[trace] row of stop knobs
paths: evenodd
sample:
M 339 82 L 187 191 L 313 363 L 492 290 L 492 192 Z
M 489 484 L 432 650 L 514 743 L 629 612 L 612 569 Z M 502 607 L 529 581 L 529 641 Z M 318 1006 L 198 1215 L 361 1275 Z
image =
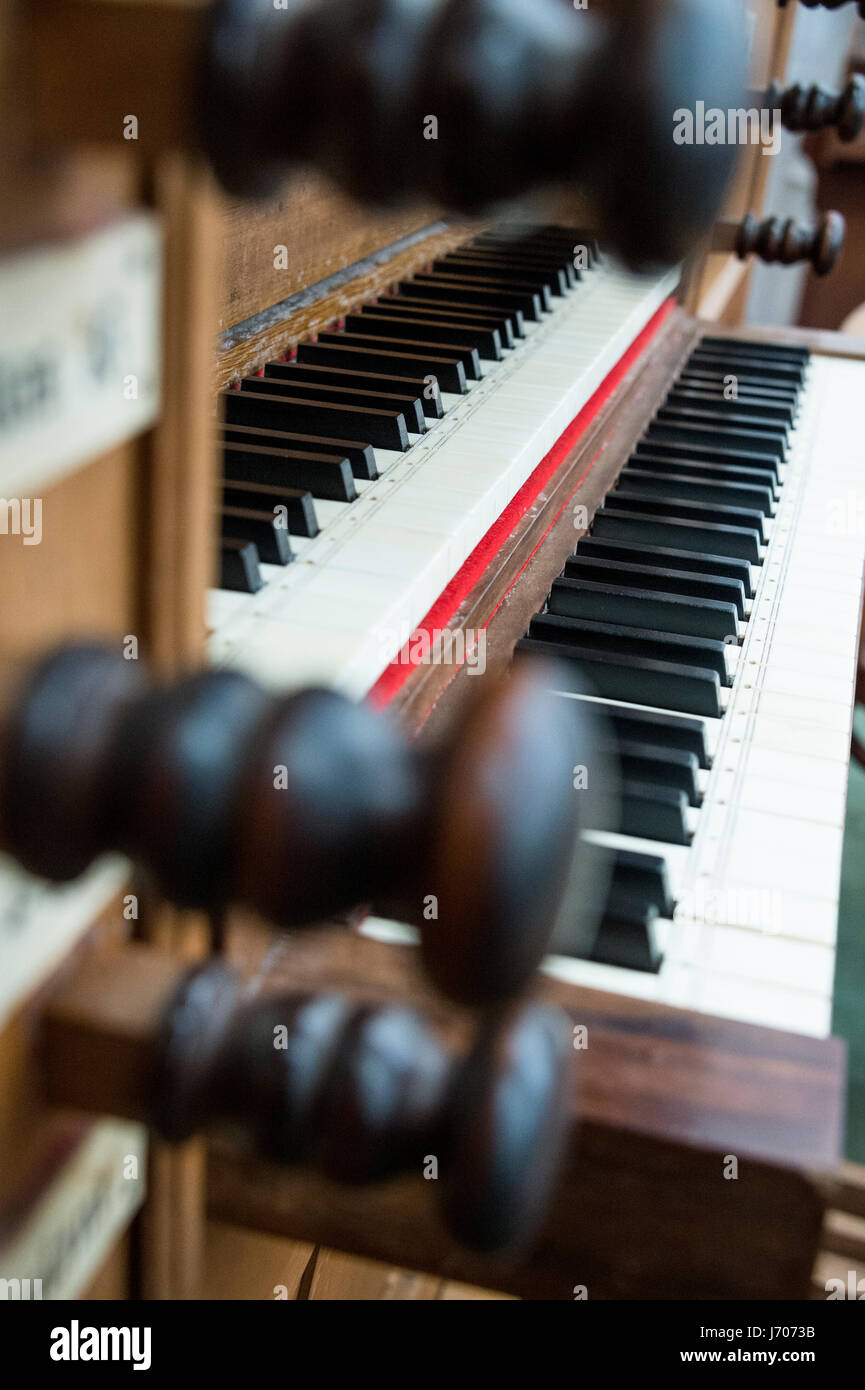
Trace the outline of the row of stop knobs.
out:
M 299 930 L 363 902 L 418 925 L 424 972 L 446 1005 L 447 1026 L 418 1012 L 411 997 L 359 1000 L 350 989 L 300 989 L 252 998 L 219 953 L 192 970 L 178 966 L 167 984 L 157 971 L 159 1003 L 132 1064 L 127 1024 L 119 1047 L 98 1011 L 106 990 L 151 998 L 149 952 L 131 951 L 123 975 L 112 977 L 107 961 L 84 996 L 98 1003 L 85 1028 L 75 1002 L 76 1026 L 53 1043 L 50 1057 L 74 1055 L 86 1034 L 88 1050 L 73 1071 L 88 1078 L 84 1094 L 52 1093 L 52 1100 L 116 1107 L 119 1093 L 135 1092 L 123 1113 L 147 1119 L 167 1140 L 179 1141 L 219 1123 L 241 1131 L 262 1156 L 281 1163 L 304 1163 L 341 1182 L 373 1182 L 435 1161 L 444 1216 L 459 1239 L 487 1251 L 527 1238 L 541 1219 L 563 1150 L 574 1087 L 571 1029 L 559 1011 L 522 997 L 547 949 L 564 886 L 579 868 L 579 797 L 573 788 L 573 765 L 590 760 L 580 711 L 548 694 L 550 674 L 533 668 L 481 683 L 447 740 L 430 749 L 409 742 L 390 719 L 323 689 L 276 698 L 239 673 L 211 671 L 161 684 L 117 648 L 75 645 L 51 653 L 20 680 L 0 722 L 0 847 L 33 873 L 58 883 L 75 878 L 106 850 L 123 852 L 163 896 L 218 915 L 230 904 L 244 905 L 283 929 Z

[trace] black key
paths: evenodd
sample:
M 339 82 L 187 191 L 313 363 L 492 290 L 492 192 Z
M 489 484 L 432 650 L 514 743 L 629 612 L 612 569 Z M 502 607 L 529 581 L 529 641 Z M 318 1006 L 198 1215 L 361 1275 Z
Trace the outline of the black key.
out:
M 769 412 L 776 410 L 782 412 L 782 419 L 790 427 L 797 425 L 800 409 L 798 397 L 795 393 L 790 394 L 769 392 L 750 387 L 740 382 L 736 399 L 724 404 L 732 408 L 742 405 L 749 410 L 759 411 L 762 407 Z M 676 393 L 690 393 L 706 399 L 707 403 L 717 404 L 723 400 L 722 392 L 726 387 L 720 383 L 713 383 L 690 376 L 686 378 L 680 378 L 675 387 Z
M 466 259 L 496 267 L 505 267 L 518 269 L 524 272 L 524 278 L 531 278 L 532 273 L 541 272 L 554 295 L 563 295 L 577 283 L 577 273 L 571 263 L 553 255 L 534 255 L 519 253 L 509 254 L 491 246 L 483 247 L 468 246 L 460 250 L 461 259 Z
M 289 383 L 299 380 L 342 388 L 407 397 L 419 403 L 423 415 L 427 418 L 440 419 L 445 413 L 438 386 L 427 378 L 414 378 L 296 362 L 274 362 L 266 365 L 265 377 L 278 378 Z
M 628 488 L 620 486 L 605 496 L 604 507 L 614 511 L 620 510 L 668 519 L 703 522 L 709 524 L 734 525 L 753 530 L 761 542 L 766 542 L 765 518 L 761 512 L 737 506 L 722 507 L 682 499 L 670 494 L 654 497 L 647 497 L 640 495 Z
M 628 461 L 626 470 L 663 474 L 671 478 L 678 476 L 700 478 L 721 483 L 730 482 L 767 490 L 774 501 L 780 492 L 777 479 L 771 469 L 739 468 L 729 464 L 710 464 L 692 460 L 666 457 L 662 445 L 656 453 L 642 451 L 639 447 Z
M 796 386 L 786 386 L 780 383 L 768 384 L 755 377 L 748 377 L 737 373 L 736 380 L 738 395 L 743 399 L 787 405 L 797 414 L 800 392 Z M 687 369 L 680 374 L 676 384 L 684 389 L 706 390 L 722 396 L 729 379 L 729 374 L 699 369 Z
M 776 403 L 762 399 L 757 400 L 742 396 L 727 400 L 720 394 L 708 389 L 684 388 L 677 385 L 667 395 L 665 405 L 679 407 L 683 409 L 709 410 L 723 418 L 761 419 L 780 422 L 788 426 L 793 424 L 795 409 L 787 403 Z
M 767 342 L 716 335 L 706 335 L 699 340 L 697 347 L 703 350 L 713 350 L 736 354 L 755 355 L 769 359 L 795 363 L 799 365 L 807 365 L 810 358 L 810 350 L 796 345 L 784 345 L 774 342 Z
M 632 496 L 655 497 L 674 497 L 678 500 L 692 500 L 724 509 L 727 505 L 772 517 L 774 508 L 774 494 L 768 487 L 744 486 L 731 481 L 712 481 L 693 474 L 674 474 L 637 468 L 625 467 L 619 475 L 618 487 Z
M 738 430 L 749 434 L 753 433 L 764 438 L 782 442 L 787 447 L 789 432 L 786 423 L 762 417 L 733 414 L 725 414 L 722 408 L 697 409 L 689 407 L 664 404 L 656 412 L 656 420 L 676 424 L 702 426 L 719 430 L 726 436 Z
M 715 436 L 715 444 L 694 445 L 671 438 L 666 439 L 650 438 L 651 431 L 637 446 L 636 452 L 660 453 L 666 456 L 692 461 L 762 468 L 772 472 L 776 479 L 780 479 L 780 464 L 778 459 L 727 445 L 720 436 Z
M 279 520 L 272 510 L 262 510 L 246 507 L 223 505 L 220 512 L 221 533 L 225 538 L 254 542 L 262 562 L 274 565 L 288 565 L 294 558 L 291 548 L 288 529 Z
M 347 459 L 315 454 L 311 451 L 300 453 L 284 450 L 229 443 L 224 446 L 223 461 L 223 473 L 227 481 L 255 482 L 266 485 L 288 486 L 310 492 L 317 498 L 349 503 L 356 500 L 357 496 L 350 464 Z
M 582 649 L 616 654 L 626 659 L 632 655 L 654 661 L 692 667 L 715 672 L 722 684 L 729 687 L 732 683 L 727 666 L 727 645 L 722 641 L 673 633 L 663 629 L 629 626 L 613 622 L 601 622 L 559 615 L 546 612 L 532 618 L 527 636 L 537 640 L 546 640 L 557 644 L 570 643 Z
M 481 282 L 446 280 L 429 276 L 418 276 L 412 281 L 400 282 L 398 288 L 400 296 L 404 294 L 413 298 L 428 298 L 445 302 L 456 301 L 465 309 L 477 306 L 511 314 L 518 312 L 522 319 L 540 320 L 540 308 L 535 299 L 517 292 L 485 287 Z
M 786 440 L 784 436 L 765 435 L 753 430 L 733 430 L 716 426 L 681 423 L 667 419 L 663 421 L 653 421 L 643 437 L 648 441 L 660 441 L 694 447 L 717 447 L 721 445 L 741 456 L 741 451 L 775 460 L 778 464 L 786 459 Z
M 225 505 L 237 507 L 250 507 L 261 510 L 268 509 L 275 514 L 283 516 L 289 533 L 311 539 L 320 534 L 312 494 L 308 491 L 275 485 L 269 486 L 255 482 L 227 481 L 223 483 L 222 498 Z M 285 510 L 276 513 L 277 507 Z
M 596 701 L 613 732 L 622 740 L 635 739 L 672 749 L 693 753 L 702 769 L 707 770 L 711 764 L 705 726 L 699 721 L 653 710 L 640 710 Z
M 663 957 L 657 942 L 655 923 L 657 912 L 653 906 L 648 906 L 642 910 L 623 914 L 610 910 L 602 918 L 591 956 L 592 962 L 648 973 L 657 974 L 660 970 Z
M 716 353 L 717 357 L 730 357 L 737 360 L 746 357 L 762 363 L 777 364 L 783 367 L 796 367 L 803 372 L 808 365 L 809 354 L 776 352 L 774 343 L 764 343 L 737 341 L 730 339 L 723 340 L 718 338 L 709 339 L 703 338 L 695 347 L 694 352 Z
M 421 317 L 408 319 L 398 315 L 378 315 L 374 309 L 365 308 L 361 314 L 348 316 L 345 325 L 348 332 L 358 332 L 393 338 L 411 336 L 431 342 L 448 343 L 458 341 L 476 350 L 480 359 L 501 361 L 501 341 L 497 331 L 447 322 L 437 323 L 433 320 L 425 320 Z
M 517 301 L 525 316 L 531 320 L 540 320 L 544 312 L 551 308 L 551 300 L 531 284 L 492 276 L 478 276 L 466 273 L 461 269 L 454 268 L 448 271 L 438 269 L 415 276 L 414 284 L 421 282 L 432 282 L 456 291 L 456 297 L 463 298 L 466 293 L 477 288 L 485 292 L 518 296 Z
M 584 672 L 595 694 L 604 698 L 715 718 L 721 718 L 720 681 L 715 671 L 695 668 L 633 656 L 627 658 L 567 644 L 524 638 L 516 644 L 515 655 L 524 658 L 538 655 L 559 660 L 562 664 L 560 675 L 564 687 L 581 694 Z M 572 686 L 567 686 L 567 666 L 570 662 L 574 674 Z
M 610 559 L 626 563 L 643 564 L 678 570 L 692 570 L 700 575 L 730 577 L 742 583 L 746 597 L 752 598 L 755 592 L 749 564 L 741 560 L 716 554 L 690 551 L 592 536 L 584 536 L 579 543 L 576 555 Z
M 464 248 L 460 248 L 462 253 L 494 258 L 509 264 L 539 265 L 548 269 L 561 269 L 568 277 L 568 284 L 576 284 L 581 277 L 581 271 L 575 267 L 574 242 L 566 246 L 560 246 L 542 241 L 517 240 L 494 234 L 476 238 Z
M 793 344 L 784 344 L 772 342 L 762 343 L 757 340 L 741 339 L 717 335 L 706 335 L 701 338 L 701 343 L 706 346 L 719 347 L 739 347 L 747 349 L 756 348 L 764 351 L 769 355 L 806 362 L 810 359 L 811 351 L 808 347 L 800 346 Z
M 656 590 L 651 585 L 640 585 L 635 578 L 630 586 L 617 580 L 606 583 L 599 578 L 569 577 L 554 580 L 548 601 L 548 611 L 556 616 L 574 618 L 593 623 L 610 623 L 632 628 L 646 628 L 683 637 L 700 637 L 723 643 L 736 639 L 737 632 L 737 615 L 732 603 Z
M 447 257 L 433 262 L 433 272 L 447 276 L 451 275 L 512 283 L 517 287 L 537 294 L 544 309 L 552 309 L 552 296 L 561 293 L 561 285 L 557 275 L 539 271 L 528 271 L 525 266 L 514 266 L 503 262 L 485 261 L 477 255 L 461 257 L 456 253 L 450 253 Z
M 379 476 L 372 445 L 352 440 L 343 440 L 249 426 L 230 424 L 222 424 L 222 437 L 228 442 L 246 444 L 252 447 L 280 448 L 301 453 L 305 450 L 312 450 L 318 456 L 331 456 L 349 461 L 354 477 L 375 481 Z
M 743 621 L 745 616 L 745 590 L 740 580 L 716 576 L 706 576 L 694 571 L 664 568 L 647 564 L 630 564 L 582 553 L 582 542 L 575 555 L 568 559 L 561 579 L 627 587 L 712 600 L 733 607 L 735 616 Z
M 260 572 L 258 551 L 254 543 L 239 539 L 227 538 L 223 536 L 220 542 L 220 573 L 218 587 L 222 589 L 250 594 L 257 594 L 263 586 L 263 580 Z
M 505 243 L 477 238 L 457 250 L 460 256 L 473 256 L 507 264 L 538 266 L 547 270 L 561 272 L 569 286 L 578 284 L 579 274 L 574 265 L 573 247 L 569 246 L 566 250 L 558 250 L 554 247 L 522 241 Z
M 592 524 L 592 536 L 629 542 L 633 544 L 665 547 L 715 555 L 727 555 L 755 564 L 759 562 L 760 540 L 757 531 L 734 526 L 656 517 L 636 511 L 619 511 L 604 507 L 597 512 Z
M 354 345 L 338 334 L 321 335 L 317 343 L 301 344 L 298 348 L 298 361 L 304 364 L 340 366 L 345 368 L 378 371 L 415 378 L 420 374 L 435 377 L 441 389 L 456 394 L 466 394 L 466 373 L 462 361 L 452 356 L 435 356 L 401 350 L 391 343 L 385 348 L 379 348 L 377 339 L 371 338 L 367 346 Z
M 351 406 L 355 405 L 376 410 L 398 412 L 404 416 L 407 430 L 416 433 L 425 433 L 426 426 L 419 400 L 409 394 L 378 393 L 342 386 L 312 382 L 301 377 L 284 379 L 266 372 L 263 378 L 251 378 L 243 380 L 242 389 L 258 390 L 267 394 L 283 394 L 289 397 L 323 403 Z
M 320 344 L 333 346 L 348 345 L 375 352 L 381 349 L 398 354 L 414 355 L 422 358 L 429 354 L 434 357 L 461 363 L 467 380 L 479 380 L 481 375 L 480 359 L 476 350 L 467 344 L 459 342 L 438 342 L 424 341 L 421 335 L 416 336 L 406 333 L 402 338 L 392 337 L 384 345 L 378 342 L 375 334 L 370 331 L 352 331 L 335 333 L 325 332 L 319 334 L 316 341 Z
M 626 781 L 632 781 L 669 787 L 684 793 L 691 807 L 699 807 L 702 799 L 697 780 L 698 765 L 696 757 L 690 753 L 668 749 L 645 743 L 627 741 L 618 743 L 617 752 L 622 778 Z
M 711 368 L 722 371 L 727 375 L 737 376 L 739 368 L 750 377 L 755 377 L 770 383 L 779 382 L 801 386 L 804 376 L 804 369 L 795 364 L 786 365 L 769 363 L 764 360 L 746 356 L 722 356 L 706 351 L 696 350 L 688 360 L 688 368 Z
M 691 843 L 691 835 L 687 827 L 687 799 L 684 793 L 672 788 L 666 788 L 647 783 L 623 781 L 621 788 L 621 834 L 685 846 Z
M 231 423 L 249 423 L 312 434 L 320 433 L 329 438 L 338 438 L 342 432 L 350 439 L 362 438 L 375 446 L 406 452 L 410 443 L 404 415 L 397 411 L 376 411 L 363 408 L 323 404 L 279 394 L 266 394 L 268 384 L 262 379 L 254 378 L 264 390 L 245 382 L 242 391 L 223 391 L 226 419 Z
M 431 300 L 409 300 L 401 298 L 381 298 L 371 306 L 364 306 L 363 313 L 369 307 L 370 311 L 378 315 L 398 320 L 421 319 L 427 322 L 458 327 L 463 324 L 467 327 L 488 331 L 498 339 L 500 350 L 513 348 L 515 338 L 511 325 L 511 320 L 479 311 L 443 308 Z
M 296 381 L 305 381 L 334 387 L 407 397 L 419 403 L 422 416 L 435 419 L 442 418 L 445 412 L 437 386 L 424 380 L 349 370 L 338 368 L 296 363 L 270 363 L 265 370 L 265 377 L 277 378 L 289 383 Z
M 428 296 L 420 297 L 410 296 L 408 285 L 404 294 L 401 289 L 397 297 L 380 299 L 379 305 L 391 306 L 398 311 L 400 307 L 415 313 L 420 310 L 426 315 L 433 315 L 457 321 L 488 322 L 494 325 L 501 334 L 504 347 L 513 347 L 515 340 L 525 337 L 525 318 L 519 310 L 498 311 L 475 305 L 469 306 L 463 302 L 438 299 Z
M 713 356 L 728 362 L 745 362 L 757 364 L 760 370 L 777 367 L 802 374 L 806 371 L 808 364 L 807 360 L 777 354 L 766 350 L 764 346 L 757 344 L 708 344 L 704 341 L 693 350 L 692 357 L 704 355 Z
M 557 254 L 567 255 L 568 259 L 573 261 L 575 246 L 586 247 L 592 266 L 600 259 L 601 254 L 599 242 L 595 233 L 585 229 L 554 227 L 528 229 L 517 225 L 510 227 L 499 224 L 494 231 L 482 234 L 475 239 L 475 244 L 499 241 L 509 246 L 528 245 L 528 246 L 555 250 Z

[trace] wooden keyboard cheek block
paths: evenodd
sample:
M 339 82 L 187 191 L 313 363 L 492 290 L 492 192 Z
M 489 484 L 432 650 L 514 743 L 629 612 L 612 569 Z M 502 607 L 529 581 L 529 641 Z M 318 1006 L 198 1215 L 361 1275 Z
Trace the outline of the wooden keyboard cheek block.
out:
M 824 1205 L 818 1177 L 837 1162 L 843 1106 L 843 1046 L 544 981 L 541 1000 L 464 1045 L 464 1020 L 429 993 L 417 973 L 416 952 L 346 934 L 317 932 L 288 938 L 285 951 L 252 982 L 232 1026 L 234 985 L 222 965 L 214 975 L 185 976 L 180 965 L 137 946 L 85 958 L 48 1003 L 40 1032 L 42 1071 L 48 1100 L 90 1111 L 154 1120 L 176 1138 L 213 1119 L 241 1123 L 247 1138 L 215 1136 L 209 1155 L 210 1209 L 219 1219 L 534 1298 L 571 1300 L 582 1285 L 590 1298 L 745 1298 L 806 1298 Z M 387 1106 L 364 1108 L 364 1060 L 370 1045 L 414 1080 L 406 1090 L 382 1084 Z M 517 1094 L 527 1066 L 547 1102 L 531 1107 L 519 1096 L 524 1145 L 505 1142 L 507 1108 Z M 538 1226 L 541 1235 L 504 1261 L 490 1252 Z M 325 1074 L 316 1070 L 316 1041 L 339 1040 Z M 178 1000 L 208 1025 L 178 1028 Z M 272 1028 L 286 1026 L 289 1050 L 274 1052 Z M 360 1193 L 332 1180 L 380 1180 Z M 563 1133 L 555 1118 L 563 1086 L 568 1122 Z M 571 1029 L 586 1028 L 584 1048 L 572 1050 Z M 438 1159 L 438 1180 L 422 1177 L 430 1156 Z M 555 1162 L 563 1136 L 567 1144 L 564 1165 Z M 293 1070 L 304 1085 L 285 1085 Z M 423 1024 L 406 1006 L 423 1008 Z
M 465 1034 L 465 1020 L 443 1018 L 441 1007 L 422 1017 L 405 989 L 399 998 L 364 997 L 363 985 L 328 989 L 315 980 L 308 990 L 279 990 L 250 998 L 241 978 L 222 962 L 211 961 L 193 970 L 143 948 L 132 946 L 108 953 L 94 953 L 68 978 L 45 1014 L 41 1048 L 47 1097 L 57 1104 L 147 1121 L 166 1140 L 180 1142 L 215 1126 L 227 1125 L 244 1146 L 267 1160 L 348 1185 L 379 1183 L 399 1173 L 433 1171 L 442 1220 L 457 1242 L 487 1252 L 521 1244 L 536 1233 L 560 1166 L 571 1113 L 566 1103 L 574 1061 L 567 1022 L 560 1010 L 531 1001 L 483 1017 L 468 1044 L 454 1047 L 454 1034 Z
M 573 789 L 575 723 L 572 712 L 547 694 L 543 670 L 482 683 L 455 731 L 432 751 L 409 743 L 390 719 L 323 689 L 275 698 L 239 673 L 212 671 L 163 687 L 152 685 L 142 665 L 100 647 L 69 647 L 49 656 L 32 672 L 8 715 L 0 760 L 0 842 L 28 871 L 59 882 L 76 877 L 103 851 L 118 850 L 149 872 L 162 894 L 184 906 L 219 911 L 230 903 L 246 905 L 281 927 L 305 926 L 367 902 L 421 928 L 425 966 L 433 983 L 459 1002 L 481 1004 L 509 998 L 527 981 L 547 949 L 560 897 L 578 841 L 580 798 Z

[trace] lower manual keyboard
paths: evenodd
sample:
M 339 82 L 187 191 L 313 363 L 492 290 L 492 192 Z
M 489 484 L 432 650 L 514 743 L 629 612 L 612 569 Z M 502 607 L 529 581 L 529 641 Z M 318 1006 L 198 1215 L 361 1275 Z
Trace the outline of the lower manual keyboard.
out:
M 653 834 L 592 833 L 611 853 L 647 856 L 643 879 L 604 923 L 592 962 L 550 957 L 547 969 L 570 982 L 822 1037 L 830 1032 L 838 901 L 865 542 L 861 521 L 847 513 L 862 465 L 848 421 L 865 381 L 865 364 L 815 357 L 800 371 L 790 353 L 721 339 L 703 343 L 682 376 L 713 352 L 721 374 L 748 376 L 752 392 L 771 380 L 770 398 L 782 400 L 777 384 L 799 380 L 802 394 L 785 417 L 787 428 L 781 447 L 766 455 L 776 482 L 762 478 L 766 541 L 747 581 L 727 609 L 736 669 L 728 691 L 712 672 L 714 710 L 695 709 L 686 667 L 660 678 L 656 701 L 642 700 L 640 674 L 634 669 L 632 689 L 605 683 L 606 671 L 583 665 L 623 747 L 623 807 L 628 806 L 633 748 L 658 760 L 654 779 L 643 762 L 643 786 L 665 791 L 655 816 L 641 808 Z M 669 808 L 670 757 L 688 750 L 699 805 L 680 784 L 678 820 Z M 690 445 L 666 455 L 652 428 L 638 451 L 656 450 L 651 471 L 661 474 L 667 461 L 683 461 Z M 738 468 L 740 458 L 723 462 L 725 425 L 715 419 L 713 488 L 726 468 Z M 616 575 L 639 599 L 639 582 L 626 568 L 640 556 L 631 548 Z M 687 598 L 695 570 L 687 569 L 669 587 Z M 640 472 L 629 465 L 620 477 L 619 490 Z M 656 553 L 652 562 L 660 569 L 675 562 Z M 677 471 L 663 485 L 675 498 Z M 685 834 L 669 836 L 670 821 Z
M 692 433 L 687 410 L 659 436 L 656 418 L 620 476 L 616 492 L 632 491 L 628 509 L 602 508 L 551 594 L 515 655 L 519 661 L 552 651 L 574 672 L 574 688 L 559 691 L 561 698 L 602 704 L 621 765 L 623 820 L 618 828 L 588 832 L 609 856 L 612 873 L 607 908 L 592 961 L 551 955 L 543 968 L 566 982 L 814 1036 L 830 1033 L 840 872 L 865 548 L 864 522 L 851 506 L 862 468 L 850 417 L 865 386 L 865 364 L 721 339 L 702 339 L 667 399 L 693 389 L 712 416 L 711 440 Z M 672 504 L 666 512 L 640 510 L 643 498 L 679 499 L 680 479 L 712 488 L 711 508 L 749 502 L 747 525 L 684 520 Z M 741 403 L 750 407 L 748 448 L 729 438 L 740 430 L 720 390 L 735 375 Z M 694 641 L 687 663 L 645 653 L 645 644 L 686 631 Z M 726 675 L 703 661 L 708 631 L 728 649 Z M 370 919 L 364 930 L 385 939 L 410 939 L 402 926 Z M 730 528 L 756 537 L 756 562 L 741 558 Z M 636 480 L 643 471 L 662 481 L 645 490 Z M 739 484 L 759 491 L 742 498 Z

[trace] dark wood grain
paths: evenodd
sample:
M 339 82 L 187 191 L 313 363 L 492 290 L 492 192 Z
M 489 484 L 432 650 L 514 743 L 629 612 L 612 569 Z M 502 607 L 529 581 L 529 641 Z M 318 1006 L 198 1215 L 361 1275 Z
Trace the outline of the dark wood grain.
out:
M 292 1171 L 254 1157 L 237 1140 L 213 1142 L 209 1163 L 210 1212 L 226 1221 L 533 1298 L 571 1299 L 576 1285 L 586 1285 L 589 1298 L 805 1298 L 819 1238 L 824 1198 L 820 1182 L 838 1162 L 844 1081 L 843 1046 L 541 980 L 536 997 L 565 1009 L 572 1024 L 588 1028 L 588 1046 L 575 1053 L 570 1107 L 572 1121 L 570 1149 L 540 1240 L 525 1254 L 505 1260 L 470 1253 L 448 1233 L 437 1208 L 437 1183 L 400 1177 L 357 1193 L 302 1167 Z M 142 1081 L 166 998 L 182 969 L 136 947 L 85 960 L 47 1009 L 43 1045 L 45 1091 L 53 1101 L 135 1117 L 146 1111 L 147 1090 Z M 251 961 L 241 937 L 235 945 L 235 965 L 252 967 L 245 994 L 266 1005 L 285 992 L 330 991 L 358 1004 L 417 1009 L 451 1048 L 465 1047 L 466 1019 L 429 990 L 420 976 L 417 952 L 330 930 L 283 939 L 263 964 Z M 738 1178 L 723 1176 L 732 1156 L 738 1162 Z
M 815 1174 L 835 1166 L 839 1149 L 844 1075 L 842 1046 L 543 981 L 538 994 L 565 1007 L 573 1022 L 588 1027 L 589 1046 L 578 1054 L 573 1105 L 580 1118 L 571 1156 L 541 1242 L 530 1258 L 506 1264 L 472 1257 L 447 1237 L 434 1211 L 430 1184 L 404 1179 L 366 1191 L 361 1198 L 305 1173 L 286 1174 L 221 1143 L 210 1152 L 210 1209 L 221 1218 L 300 1238 L 321 1240 L 344 1250 L 533 1298 L 570 1299 L 575 1285 L 586 1284 L 590 1298 L 805 1297 L 819 1234 L 822 1200 Z M 323 980 L 362 997 L 424 999 L 415 952 L 354 937 L 286 938 L 253 978 L 256 991 Z M 738 1158 L 739 1179 L 723 1178 L 725 1155 Z

